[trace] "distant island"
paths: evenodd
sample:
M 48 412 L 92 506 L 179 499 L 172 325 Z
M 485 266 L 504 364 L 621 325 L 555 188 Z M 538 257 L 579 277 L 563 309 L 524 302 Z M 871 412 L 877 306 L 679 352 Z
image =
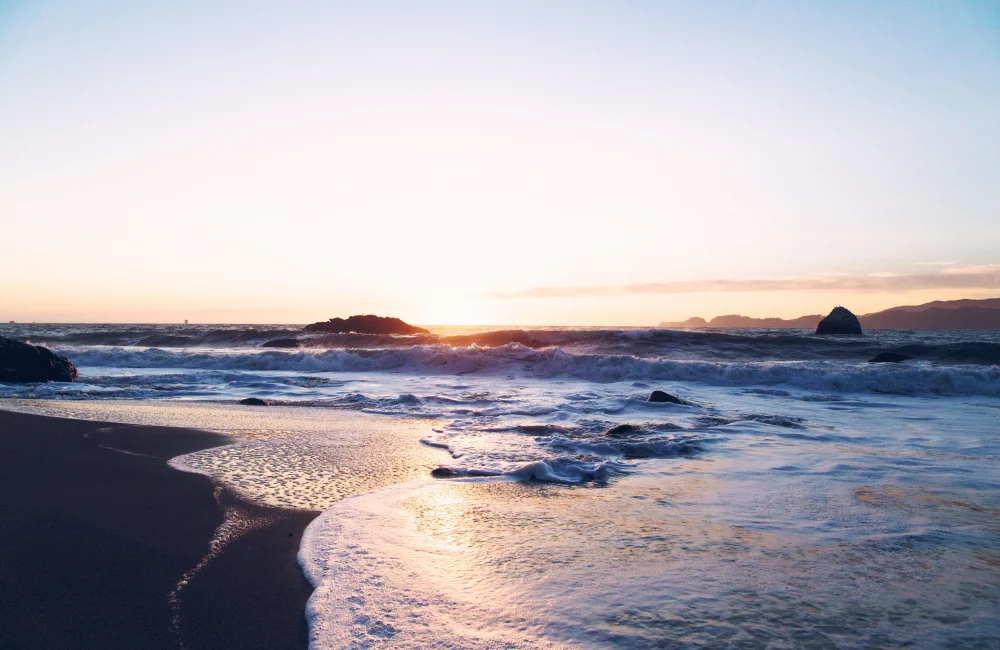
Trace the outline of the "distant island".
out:
M 304 331 L 311 332 L 334 333 L 381 334 L 394 334 L 409 335 L 430 333 L 426 329 L 411 325 L 396 317 L 383 317 L 370 315 L 354 315 L 346 319 L 340 318 L 332 318 L 327 321 L 314 323 L 304 327 Z
M 935 301 L 919 305 L 895 307 L 874 313 L 859 316 L 862 327 L 868 329 L 951 330 L 971 329 L 1000 330 L 1000 298 L 978 300 L 968 299 L 948 301 Z M 815 329 L 822 317 L 819 313 L 791 319 L 771 318 L 755 318 L 738 315 L 722 315 L 707 321 L 703 318 L 695 317 L 679 322 L 661 322 L 659 327 L 694 328 L 745 328 L 774 329 L 790 328 Z

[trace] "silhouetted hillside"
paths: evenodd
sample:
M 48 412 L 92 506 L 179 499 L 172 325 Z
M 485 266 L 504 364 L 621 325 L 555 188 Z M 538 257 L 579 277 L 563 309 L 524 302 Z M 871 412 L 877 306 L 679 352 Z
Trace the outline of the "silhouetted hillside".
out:
M 824 316 L 817 314 L 792 319 L 770 318 L 755 318 L 738 315 L 725 315 L 716 317 L 709 321 L 699 317 L 690 318 L 683 322 L 671 323 L 661 323 L 660 327 L 675 327 L 696 328 L 701 327 L 720 328 L 814 328 Z
M 1000 330 L 1000 298 L 979 300 L 967 299 L 951 301 L 935 301 L 919 305 L 895 307 L 859 317 L 863 329 L 905 329 L 928 330 L 971 329 Z M 810 315 L 792 319 L 768 318 L 754 318 L 737 315 L 717 316 L 709 321 L 699 317 L 695 317 L 679 322 L 661 322 L 660 327 L 707 328 L 791 328 L 814 329 L 821 319 L 822 315 Z
M 957 308 L 939 307 L 919 311 L 891 310 L 866 315 L 859 317 L 863 328 L 872 329 L 951 330 L 968 329 L 978 329 L 987 330 L 1000 329 L 1000 308 L 963 307 Z

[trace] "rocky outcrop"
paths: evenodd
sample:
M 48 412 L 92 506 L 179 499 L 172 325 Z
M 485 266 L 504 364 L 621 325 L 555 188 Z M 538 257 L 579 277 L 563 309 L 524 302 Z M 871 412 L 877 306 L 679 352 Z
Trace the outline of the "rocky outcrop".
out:
M 305 327 L 303 331 L 341 334 L 346 333 L 371 334 L 396 334 L 403 335 L 426 334 L 430 332 L 425 329 L 411 325 L 398 318 L 390 317 L 382 317 L 374 315 L 355 315 L 346 319 L 338 318 L 332 318 L 325 322 L 314 323 Z
M 833 309 L 830 314 L 821 320 L 818 325 L 816 330 L 816 334 L 841 334 L 862 335 L 862 329 L 858 318 L 851 312 L 842 306 L 838 306 Z
M 884 352 L 876 355 L 876 356 L 869 360 L 869 363 L 898 363 L 912 359 L 912 357 L 894 352 Z
M 46 348 L 19 342 L 8 338 L 0 337 L 0 382 L 26 383 L 31 382 L 72 382 L 79 376 L 75 366 L 66 358 L 55 354 Z
M 270 404 L 265 400 L 258 398 L 252 397 L 250 398 L 246 398 L 238 402 L 242 405 L 264 406 L 268 406 Z
M 682 404 L 687 404 L 689 403 L 677 397 L 660 390 L 653 390 L 646 401 L 649 402 L 667 403 Z
M 300 348 L 300 343 L 297 339 L 287 338 L 280 338 L 264 342 L 261 347 L 266 348 Z

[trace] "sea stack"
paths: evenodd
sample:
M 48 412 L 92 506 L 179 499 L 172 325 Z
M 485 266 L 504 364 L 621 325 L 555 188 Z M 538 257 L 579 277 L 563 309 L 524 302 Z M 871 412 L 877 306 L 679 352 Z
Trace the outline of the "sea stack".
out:
M 66 358 L 55 354 L 46 348 L 27 344 L 0 336 L 0 382 L 26 383 L 37 382 L 71 382 L 77 378 L 78 372 L 75 366 Z
M 837 306 L 824 318 L 820 321 L 816 330 L 816 334 L 842 334 L 861 335 L 863 332 L 857 316 L 847 309 L 841 306 Z

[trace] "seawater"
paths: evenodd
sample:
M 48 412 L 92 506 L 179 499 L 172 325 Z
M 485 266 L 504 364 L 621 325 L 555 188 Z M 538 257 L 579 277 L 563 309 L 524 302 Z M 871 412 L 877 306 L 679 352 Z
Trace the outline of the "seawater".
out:
M 239 434 L 240 443 L 175 459 L 174 465 L 206 474 L 260 502 L 323 511 L 302 540 L 299 563 L 316 589 L 307 611 L 313 647 L 998 647 L 1000 634 L 1000 342 L 995 332 L 871 332 L 860 338 L 816 337 L 804 332 L 563 329 L 490 331 L 445 329 L 417 338 L 303 335 L 297 327 L 20 326 L 2 333 L 49 345 L 78 363 L 82 379 L 71 385 L 0 386 L 8 405 L 54 413 L 189 425 L 178 406 L 186 403 L 202 427 Z M 396 432 L 379 436 L 377 425 L 333 425 L 329 414 L 358 412 Z M 903 364 L 868 364 L 866 359 L 890 349 L 918 358 Z M 300 337 L 307 347 L 288 351 L 259 348 L 267 339 Z M 654 388 L 676 394 L 685 404 L 660 404 L 644 401 Z M 236 398 L 263 395 L 278 407 L 234 407 Z

